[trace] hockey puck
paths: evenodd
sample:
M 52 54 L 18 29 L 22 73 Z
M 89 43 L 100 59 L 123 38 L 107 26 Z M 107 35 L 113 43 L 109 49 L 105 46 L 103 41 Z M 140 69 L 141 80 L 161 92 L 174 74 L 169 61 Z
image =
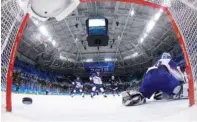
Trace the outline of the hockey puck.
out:
M 33 100 L 32 102 L 32 98 L 26 97 L 25 96 L 22 100 L 23 104 L 28 104 L 26 105 L 32 104 Z

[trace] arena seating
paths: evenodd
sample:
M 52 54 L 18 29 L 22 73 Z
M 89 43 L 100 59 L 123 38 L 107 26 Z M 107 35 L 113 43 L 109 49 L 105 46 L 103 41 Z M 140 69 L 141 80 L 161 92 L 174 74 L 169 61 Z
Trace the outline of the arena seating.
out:
M 46 71 L 42 71 L 42 70 L 32 65 L 26 63 L 17 59 L 16 58 L 14 69 L 13 78 L 13 82 L 12 91 L 14 92 L 30 94 L 46 94 L 46 89 L 51 94 L 68 94 L 70 90 L 71 85 L 71 81 L 75 78 L 74 76 L 70 76 L 70 78 L 65 78 L 68 77 L 61 74 L 55 73 L 51 73 Z M 137 89 L 139 86 L 141 80 L 144 73 L 141 72 L 134 75 L 132 76 L 137 76 L 139 77 L 134 77 L 130 76 L 130 77 L 123 76 L 119 76 L 118 79 L 120 82 L 120 87 L 121 91 L 122 91 L 128 88 L 132 88 Z M 180 54 L 172 58 L 179 66 L 184 67 L 184 60 L 183 56 Z M 103 78 L 104 84 L 106 87 L 110 87 L 109 80 L 110 76 L 106 76 L 104 77 Z M 87 89 L 91 89 L 91 84 L 90 82 L 82 79 L 84 81 L 84 85 L 87 86 Z M 3 85 L 1 85 L 1 89 L 5 89 Z M 110 91 L 106 89 L 106 91 L 110 92 Z M 18 91 L 17 87 L 19 87 Z

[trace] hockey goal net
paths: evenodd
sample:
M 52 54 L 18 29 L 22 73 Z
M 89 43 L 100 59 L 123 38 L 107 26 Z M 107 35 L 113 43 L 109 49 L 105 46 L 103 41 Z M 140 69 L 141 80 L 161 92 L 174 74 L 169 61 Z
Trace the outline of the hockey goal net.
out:
M 7 111 L 11 111 L 11 95 L 12 87 L 11 89 L 12 75 L 13 67 L 17 49 L 20 38 L 22 34 L 21 33 L 19 30 L 24 29 L 20 26 L 22 25 L 22 21 L 24 18 L 24 13 L 20 7 L 18 2 L 16 1 L 18 0 L 2 0 L 1 3 L 1 108 L 6 108 Z M 18 44 L 17 42 L 18 39 Z
M 150 0 L 146 1 L 142 0 L 81 0 L 81 2 L 106 1 L 134 2 L 134 3 L 156 7 L 157 7 L 163 3 L 170 3 L 166 12 L 169 16 L 172 22 L 176 25 L 174 28 L 177 33 L 177 37 L 179 38 L 179 42 L 183 51 L 186 62 L 187 72 L 189 75 L 190 84 L 190 88 L 192 91 L 190 97 L 190 105 L 193 105 L 195 100 L 193 93 L 193 84 L 197 82 L 197 25 L 197 0 Z M 12 79 L 13 65 L 19 41 L 25 26 L 28 19 L 28 15 L 24 13 L 22 9 L 21 9 L 17 0 L 2 0 L 1 9 L 1 66 L 1 100 L 2 98 L 1 105 L 2 107 L 6 108 L 6 111 L 11 111 L 12 109 L 11 103 Z

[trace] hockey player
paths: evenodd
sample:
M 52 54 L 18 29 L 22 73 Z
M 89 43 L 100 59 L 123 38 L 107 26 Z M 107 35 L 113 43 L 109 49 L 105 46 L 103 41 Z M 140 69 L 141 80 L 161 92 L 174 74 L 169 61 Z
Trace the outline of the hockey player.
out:
M 118 83 L 116 79 L 115 81 L 115 77 L 116 76 L 112 75 L 110 80 L 111 88 L 113 95 L 114 97 L 116 93 L 119 97 L 118 88 Z
M 97 90 L 100 90 L 101 92 L 104 96 L 105 97 L 107 97 L 104 91 L 102 80 L 101 75 L 100 77 L 100 72 L 95 72 L 97 73 L 93 73 L 90 77 L 90 81 L 94 82 L 93 83 L 92 91 L 91 95 L 92 99 L 95 95 Z
M 83 98 L 84 96 L 83 87 L 82 80 L 81 82 L 80 77 L 76 77 L 78 78 L 72 82 L 72 85 L 73 87 L 71 91 L 71 96 L 73 97 L 76 92 L 79 91 L 81 94 Z
M 184 78 L 180 69 L 171 58 L 171 55 L 168 53 L 163 53 L 161 57 L 161 59 L 159 59 L 155 65 L 149 68 L 148 69 L 146 73 L 142 83 L 140 87 L 139 91 L 127 91 L 123 92 L 122 97 L 123 95 L 122 103 L 123 101 L 123 105 L 128 106 L 137 105 L 142 104 L 146 102 L 146 98 L 150 99 L 149 98 L 154 94 L 154 99 L 158 100 L 162 99 L 163 93 L 167 94 L 170 98 L 175 99 L 182 97 L 180 96 L 182 95 L 186 95 L 183 97 L 188 97 L 188 89 L 187 84 L 184 84 Z

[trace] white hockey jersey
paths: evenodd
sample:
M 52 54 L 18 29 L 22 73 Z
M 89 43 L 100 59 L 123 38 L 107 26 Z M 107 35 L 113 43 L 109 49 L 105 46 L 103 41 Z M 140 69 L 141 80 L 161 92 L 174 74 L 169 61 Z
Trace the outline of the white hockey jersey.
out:
M 82 81 L 80 80 L 75 80 L 71 83 L 77 88 L 82 88 L 83 86 Z
M 154 69 L 158 69 L 158 67 L 162 65 L 166 66 L 166 67 L 171 74 L 178 80 L 180 81 L 184 81 L 184 77 L 182 73 L 181 72 L 179 66 L 178 68 L 176 64 L 173 60 L 169 59 L 159 59 L 154 66 L 153 66 L 149 68 L 148 69 L 146 73 L 147 73 L 151 70 Z
M 96 75 L 97 74 L 93 74 L 90 78 L 90 80 L 92 80 L 94 84 L 102 84 L 102 78 L 101 77 Z

